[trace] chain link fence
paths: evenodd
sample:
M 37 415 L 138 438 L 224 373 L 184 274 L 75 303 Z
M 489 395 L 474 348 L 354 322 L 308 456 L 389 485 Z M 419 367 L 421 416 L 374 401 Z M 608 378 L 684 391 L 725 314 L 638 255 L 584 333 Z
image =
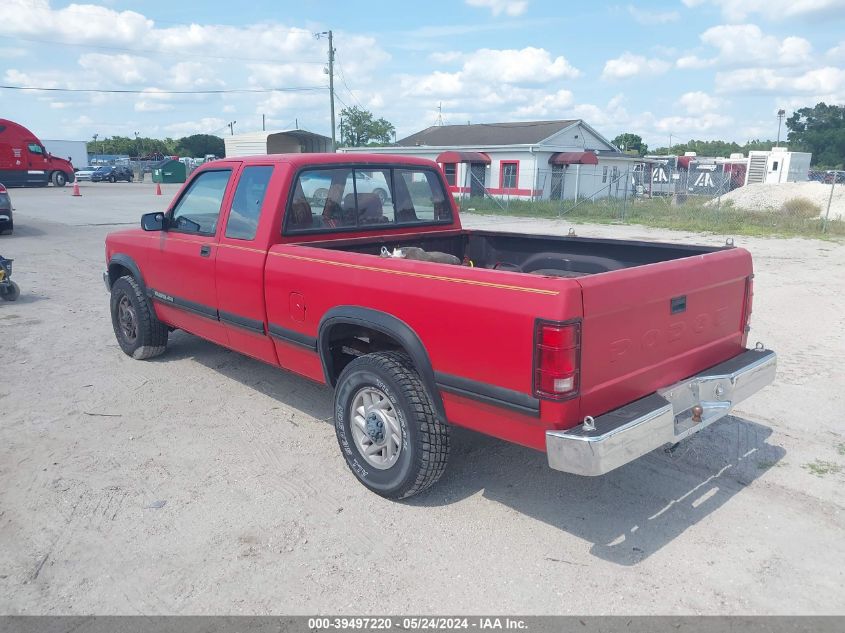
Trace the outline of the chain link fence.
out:
M 465 182 L 459 184 L 460 190 L 467 193 L 455 194 L 461 211 L 557 219 L 570 219 L 574 222 L 635 223 L 684 230 L 707 231 L 730 234 L 774 234 L 817 235 L 825 233 L 845 235 L 845 223 L 836 214 L 826 215 L 826 205 L 805 204 L 801 199 L 798 204 L 775 205 L 767 210 L 739 208 L 727 194 L 745 185 L 747 163 L 739 161 L 708 162 L 686 157 L 672 157 L 664 161 L 655 162 L 588 165 L 549 166 L 536 171 L 533 187 L 509 190 L 492 188 L 483 181 L 484 171 L 467 169 Z M 832 185 L 840 182 L 839 174 L 825 173 L 815 179 Z M 845 190 L 845 185 L 836 184 L 836 188 Z

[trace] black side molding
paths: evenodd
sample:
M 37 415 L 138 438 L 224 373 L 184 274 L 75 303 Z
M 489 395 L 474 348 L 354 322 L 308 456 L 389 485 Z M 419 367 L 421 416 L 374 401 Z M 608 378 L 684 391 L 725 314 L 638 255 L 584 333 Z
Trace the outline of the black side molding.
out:
M 458 376 L 448 374 L 441 372 L 435 372 L 435 379 L 438 387 L 444 391 L 523 414 L 538 417 L 540 410 L 540 401 L 536 398 L 520 392 Z
M 302 347 L 315 352 L 317 351 L 317 339 L 283 327 L 270 322 L 269 327 L 269 332 L 270 336 L 284 342 Z
M 185 299 L 167 294 L 149 287 L 147 291 L 148 296 L 154 300 L 165 305 L 168 305 L 188 311 L 213 320 L 219 320 L 218 312 L 215 308 Z
M 232 313 L 221 311 L 219 311 L 219 319 L 221 322 L 241 328 L 257 334 L 264 335 L 265 333 L 263 321 L 253 319 L 245 317 Z

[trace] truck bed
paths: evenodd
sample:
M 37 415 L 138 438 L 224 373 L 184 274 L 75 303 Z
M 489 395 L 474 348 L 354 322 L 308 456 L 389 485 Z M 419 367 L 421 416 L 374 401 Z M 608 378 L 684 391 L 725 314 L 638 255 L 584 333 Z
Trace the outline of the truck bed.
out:
M 334 240 L 327 242 L 311 242 L 309 246 L 378 256 L 384 247 L 391 252 L 395 249 L 413 247 L 429 252 L 447 253 L 466 263 L 478 268 L 570 278 L 606 272 L 711 253 L 725 248 L 635 241 L 585 238 L 574 236 L 547 236 L 485 231 L 462 230 L 453 232 L 438 231 L 436 235 L 417 235 L 405 237 L 388 237 L 376 236 L 362 239 Z

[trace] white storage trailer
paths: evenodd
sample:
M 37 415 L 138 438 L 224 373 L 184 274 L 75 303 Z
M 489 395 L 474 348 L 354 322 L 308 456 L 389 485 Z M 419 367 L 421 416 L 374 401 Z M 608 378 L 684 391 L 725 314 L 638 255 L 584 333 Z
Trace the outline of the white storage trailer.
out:
M 44 148 L 53 155 L 59 158 L 69 159 L 75 169 L 79 169 L 88 165 L 87 141 L 63 140 L 43 140 Z

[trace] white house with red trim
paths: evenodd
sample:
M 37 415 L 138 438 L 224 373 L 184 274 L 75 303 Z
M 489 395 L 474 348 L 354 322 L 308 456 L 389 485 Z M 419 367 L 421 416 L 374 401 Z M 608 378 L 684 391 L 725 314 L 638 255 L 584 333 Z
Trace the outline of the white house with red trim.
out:
M 631 173 L 646 160 L 621 152 L 608 140 L 581 119 L 567 120 L 433 126 L 398 141 L 395 145 L 384 147 L 339 148 L 339 152 L 363 152 L 408 155 L 434 160 L 442 166 L 451 190 L 458 195 L 489 195 L 530 199 L 580 199 L 630 195 L 632 184 Z

